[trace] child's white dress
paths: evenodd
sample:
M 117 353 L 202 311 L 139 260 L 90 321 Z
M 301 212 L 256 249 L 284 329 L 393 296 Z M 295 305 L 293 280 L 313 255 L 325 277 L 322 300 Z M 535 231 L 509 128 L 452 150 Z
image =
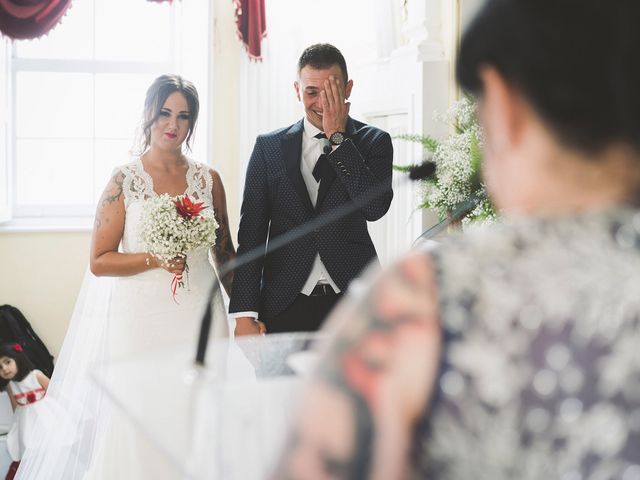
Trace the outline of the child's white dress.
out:
M 24 379 L 18 382 L 10 380 L 9 385 L 17 404 L 11 428 L 7 435 L 6 445 L 13 461 L 20 461 L 26 448 L 33 445 L 40 437 L 36 431 L 36 423 L 38 423 L 38 429 L 47 427 L 53 424 L 58 410 L 51 403 L 44 400 L 46 392 L 39 383 L 37 377 L 38 370 L 32 370 Z

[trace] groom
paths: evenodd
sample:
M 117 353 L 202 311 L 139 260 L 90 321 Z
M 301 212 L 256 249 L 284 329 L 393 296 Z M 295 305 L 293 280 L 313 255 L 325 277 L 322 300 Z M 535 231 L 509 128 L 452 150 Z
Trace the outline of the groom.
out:
M 258 137 L 247 169 L 238 238 L 238 256 L 267 243 L 264 257 L 236 269 L 229 310 L 232 318 L 236 318 L 236 335 L 260 334 L 266 329 L 269 333 L 316 330 L 351 282 L 371 260 L 378 258 L 367 229 L 367 221 L 376 221 L 388 211 L 393 195 L 391 187 L 393 151 L 389 134 L 348 117 L 353 81 L 348 79 L 346 63 L 340 51 L 329 43 L 309 46 L 302 54 L 298 63 L 298 80 L 293 83 L 297 97 L 304 105 L 305 118 L 292 125 Z M 269 250 L 269 241 L 331 210 L 346 208 L 356 199 L 374 188 L 385 191 L 356 211 L 273 252 Z

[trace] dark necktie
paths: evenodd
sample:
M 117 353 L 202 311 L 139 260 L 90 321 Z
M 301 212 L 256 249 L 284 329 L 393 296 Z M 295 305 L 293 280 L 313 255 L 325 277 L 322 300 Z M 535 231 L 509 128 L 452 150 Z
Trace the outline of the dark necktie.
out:
M 326 156 L 323 152 L 318 159 L 313 169 L 313 175 L 317 182 L 320 182 L 321 178 L 322 178 L 326 168 L 328 167 L 328 161 Z M 317 134 L 316 133 L 315 138 L 320 139 L 327 139 L 326 135 L 322 132 L 321 132 Z
M 313 169 L 313 175 L 317 182 L 321 182 L 320 181 L 324 175 L 324 173 L 329 166 L 327 158 L 325 154 L 321 154 L 316 163 Z

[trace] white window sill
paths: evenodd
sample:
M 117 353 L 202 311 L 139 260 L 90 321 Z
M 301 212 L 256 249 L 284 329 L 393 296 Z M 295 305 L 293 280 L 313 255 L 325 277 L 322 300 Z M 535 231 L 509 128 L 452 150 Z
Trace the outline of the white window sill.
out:
M 30 232 L 34 233 L 43 232 L 91 232 L 93 225 L 93 217 L 24 217 L 22 218 L 15 218 L 0 224 L 0 233 L 15 233 Z

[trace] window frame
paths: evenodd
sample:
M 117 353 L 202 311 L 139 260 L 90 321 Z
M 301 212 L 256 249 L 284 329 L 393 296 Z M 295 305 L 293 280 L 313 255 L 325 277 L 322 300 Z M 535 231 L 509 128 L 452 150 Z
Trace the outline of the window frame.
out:
M 10 128 L 11 124 L 10 119 L 9 93 L 11 88 L 10 79 L 10 47 L 8 39 L 4 37 L 0 37 L 0 77 L 3 81 L 0 85 L 0 137 L 3 141 L 0 150 L 0 188 L 0 220 L 0 224 L 9 221 L 12 217 L 12 182 L 9 180 L 12 178 L 10 156 L 12 141 L 11 142 Z
M 7 52 L 5 66 L 7 84 L 2 96 L 6 95 L 7 103 L 5 152 L 7 169 L 4 181 L 8 205 L 4 205 L 0 197 L 0 230 L 26 230 L 61 231 L 90 229 L 95 211 L 95 201 L 91 204 L 49 205 L 44 204 L 30 205 L 20 205 L 17 200 L 18 165 L 17 148 L 17 119 L 18 105 L 16 91 L 18 74 L 24 72 L 76 73 L 91 74 L 95 78 L 95 74 L 137 74 L 144 75 L 178 71 L 181 62 L 180 49 L 182 13 L 178 5 L 172 4 L 170 8 L 170 39 L 171 51 L 166 61 L 147 61 L 105 60 L 92 58 L 80 59 L 42 58 L 18 57 L 16 42 L 4 46 Z M 92 142 L 99 140 L 93 131 L 93 137 L 86 139 Z M 95 103 L 95 90 L 89 100 Z M 3 181 L 0 171 L 0 187 Z M 132 141 L 134 132 L 130 132 Z M 94 7 L 93 14 L 96 22 Z

